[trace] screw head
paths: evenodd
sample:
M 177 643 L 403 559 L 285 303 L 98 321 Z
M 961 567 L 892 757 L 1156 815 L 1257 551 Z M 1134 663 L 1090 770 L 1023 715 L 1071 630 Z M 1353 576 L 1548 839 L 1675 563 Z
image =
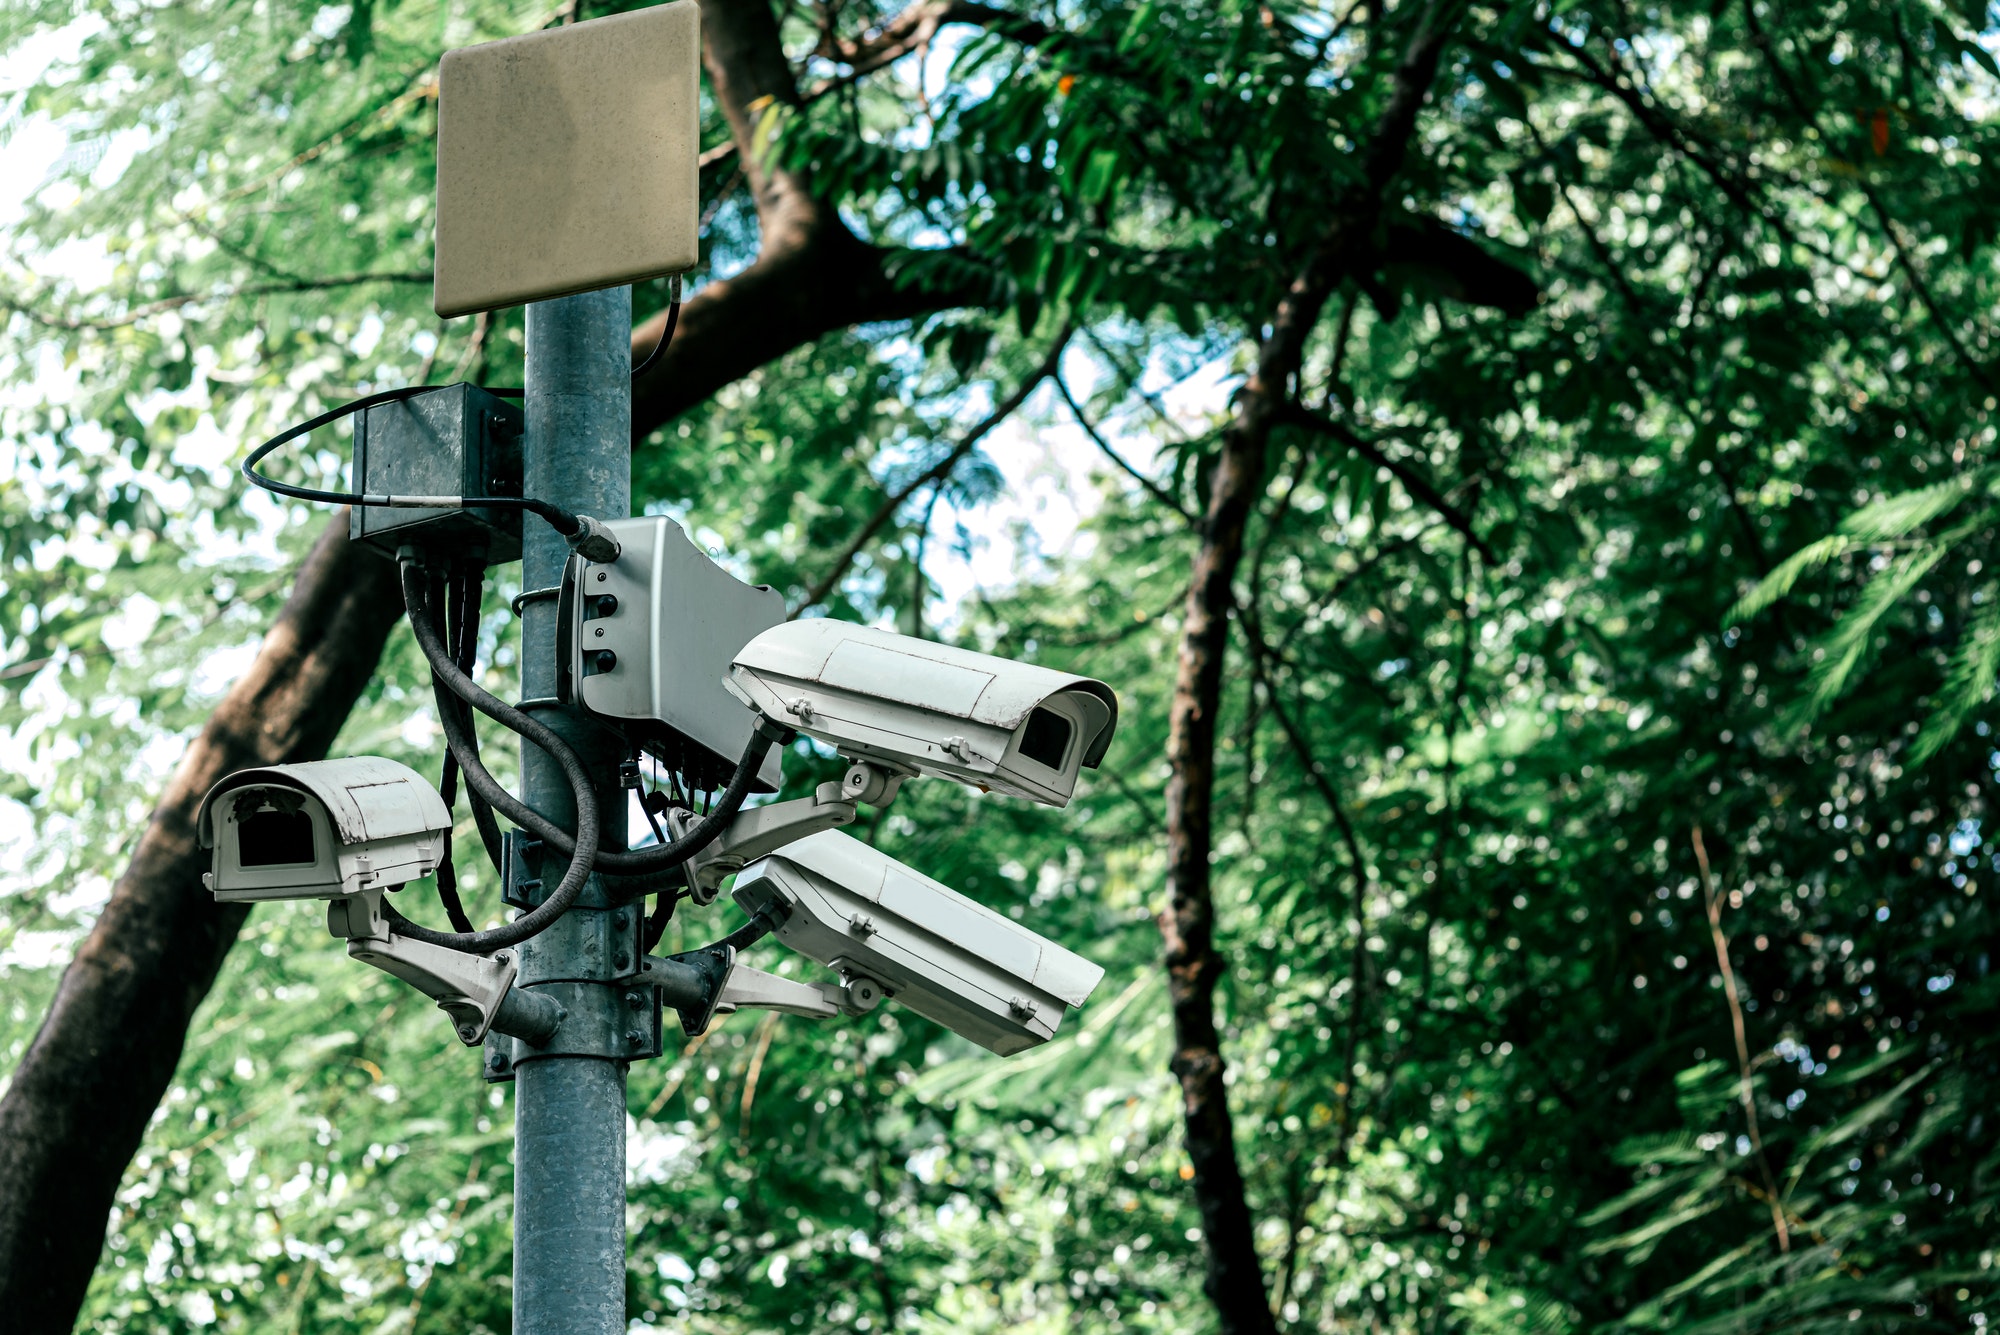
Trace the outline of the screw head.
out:
M 606 582 L 608 579 L 608 573 L 602 570 L 596 572 L 595 578 L 597 582 Z

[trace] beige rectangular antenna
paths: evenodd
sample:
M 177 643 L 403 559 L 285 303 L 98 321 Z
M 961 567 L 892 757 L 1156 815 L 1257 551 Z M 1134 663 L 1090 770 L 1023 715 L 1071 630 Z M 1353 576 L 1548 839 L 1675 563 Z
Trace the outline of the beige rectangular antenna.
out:
M 434 308 L 446 317 L 610 287 L 689 269 L 698 261 L 699 15 L 697 0 L 676 2 L 447 52 L 440 71 Z

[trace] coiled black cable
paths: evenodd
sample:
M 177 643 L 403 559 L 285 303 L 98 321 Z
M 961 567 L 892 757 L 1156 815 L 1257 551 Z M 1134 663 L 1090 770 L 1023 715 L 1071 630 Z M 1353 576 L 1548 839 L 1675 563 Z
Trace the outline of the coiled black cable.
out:
M 470 676 L 476 656 L 484 571 L 475 566 L 464 566 L 450 574 L 446 599 L 446 641 L 454 662 Z M 436 871 L 436 892 L 452 929 L 460 934 L 475 931 L 459 895 L 452 837 L 448 831 L 444 843 L 444 853 Z M 489 804 L 468 788 L 467 796 L 485 854 L 498 875 L 504 875 L 500 831 Z M 455 808 L 460 773 L 456 754 L 447 747 L 437 790 L 449 811 Z M 448 693 L 433 675 L 433 691 L 440 717 L 448 710 L 467 712 L 466 705 Z M 441 579 L 432 581 L 432 603 L 438 602 Z
M 472 565 L 461 569 L 451 584 L 449 613 L 457 619 L 455 626 L 447 625 L 447 637 L 454 662 L 465 675 L 471 676 L 476 657 L 478 626 L 484 586 L 483 570 Z M 502 836 L 490 804 L 468 785 L 468 798 L 484 850 L 496 874 L 504 875 Z M 469 730 L 474 726 L 469 706 L 448 691 L 433 673 L 433 694 L 441 717 L 446 710 L 456 711 Z M 458 774 L 457 755 L 447 747 L 446 763 L 454 777 Z
M 556 758 L 575 794 L 578 819 L 577 837 L 569 841 L 569 861 L 554 892 L 541 904 L 502 927 L 467 933 L 438 932 L 404 920 L 396 925 L 401 935 L 469 953 L 486 953 L 527 940 L 549 926 L 575 903 L 588 879 L 599 836 L 599 812 L 590 777 L 575 754 L 556 735 L 527 716 L 508 709 L 542 736 L 530 738 Z M 403 590 L 413 629 L 432 667 L 456 693 L 469 679 L 458 669 L 431 620 L 423 573 L 412 559 L 401 562 Z M 465 766 L 465 754 L 459 754 L 469 786 L 492 782 L 482 767 Z M 457 711 L 446 711 L 444 721 L 448 740 L 458 729 Z
M 594 851 L 593 863 L 600 870 L 631 875 L 665 872 L 677 868 L 714 840 L 739 811 L 771 746 L 790 740 L 794 732 L 760 717 L 727 788 L 711 811 L 673 843 L 632 852 Z M 543 723 L 488 693 L 453 663 L 440 640 L 426 602 L 423 576 L 412 554 L 402 560 L 404 591 L 412 628 L 437 677 L 460 699 L 546 751 L 568 772 L 573 765 L 581 774 L 581 765 L 568 745 Z M 452 710 L 443 720 L 448 746 L 456 753 L 467 784 L 497 810 L 564 856 L 574 853 L 582 839 L 580 802 L 578 832 L 573 834 L 513 795 L 494 779 L 478 757 L 476 740 Z M 652 879 L 620 887 L 621 898 L 631 898 L 659 887 Z

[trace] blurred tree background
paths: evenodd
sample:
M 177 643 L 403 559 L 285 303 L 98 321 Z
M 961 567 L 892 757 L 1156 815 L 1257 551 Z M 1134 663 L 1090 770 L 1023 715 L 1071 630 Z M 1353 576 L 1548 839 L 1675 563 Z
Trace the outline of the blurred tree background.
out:
M 773 20 L 796 97 L 707 87 L 703 283 L 719 294 L 770 245 L 770 181 L 793 182 L 884 255 L 898 289 L 960 296 L 848 312 L 650 428 L 634 450 L 635 495 L 797 606 L 1089 672 L 1119 689 L 1122 727 L 1109 759 L 1063 813 L 918 783 L 863 833 L 890 852 L 1104 964 L 1107 980 L 1054 1044 L 1004 1063 L 893 1006 L 839 1026 L 747 1013 L 631 1072 L 631 1313 L 635 1330 L 1983 1331 L 1998 1299 L 2000 1045 L 1987 803 L 1999 781 L 1991 690 L 2000 655 L 1994 322 L 2000 26 L 1979 0 L 1453 3 L 1449 0 L 704 0 L 704 21 Z M 0 1072 L 19 1062 L 180 754 L 252 655 L 322 517 L 243 492 L 233 468 L 250 442 L 363 389 L 459 378 L 519 384 L 521 312 L 439 324 L 427 308 L 436 61 L 445 49 L 613 11 L 597 3 L 4 0 L 0 44 L 42 72 L 11 96 L 11 132 L 54 123 L 70 146 L 8 231 L 0 360 L 0 752 L 6 756 L 0 935 Z M 259 907 L 233 948 L 119 1191 L 80 1327 L 94 1331 L 463 1332 L 508 1330 L 511 1109 L 420 996 L 344 959 L 309 904 Z M 1175 689 L 1226 489 L 1249 460 L 1244 532 L 1230 565 L 1212 786 L 1214 1006 L 1247 1227 L 1219 1238 L 1185 1141 L 1184 997 L 1162 967 Z M 441 750 L 418 653 L 400 630 L 335 747 L 432 766 Z M 963 583 L 1040 442 L 1081 477 L 1077 539 L 1042 548 L 1027 524 L 1006 577 Z M 514 676 L 509 568 L 490 585 L 480 663 L 500 691 Z M 677 919 L 667 950 L 708 941 L 734 924 L 728 905 Z M 1256 1286 L 1202 1285 L 1216 1254 L 1250 1248 Z M 300 471 L 338 478 L 345 441 L 326 434 Z M 787 783 L 806 789 L 835 762 L 799 748 Z M 1265 374 L 1314 285 L 1291 365 Z M 475 916 L 500 909 L 478 867 L 464 874 Z

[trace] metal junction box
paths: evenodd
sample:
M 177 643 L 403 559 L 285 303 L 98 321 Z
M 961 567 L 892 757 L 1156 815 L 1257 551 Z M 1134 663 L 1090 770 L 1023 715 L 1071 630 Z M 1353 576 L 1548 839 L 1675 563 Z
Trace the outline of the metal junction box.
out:
M 424 496 L 521 496 L 523 415 L 518 406 L 465 382 L 370 408 L 355 419 L 352 489 L 358 493 Z M 482 557 L 488 566 L 520 559 L 522 512 L 517 509 L 415 509 L 356 506 L 350 512 L 350 537 L 394 554 L 398 546 L 411 542 L 462 560 Z
M 622 550 L 614 563 L 594 563 L 573 555 L 566 570 L 558 613 L 558 693 L 566 703 L 579 703 L 600 716 L 623 721 L 633 736 L 650 741 L 697 782 L 716 787 L 732 773 L 751 737 L 756 715 L 722 685 L 735 656 L 753 637 L 785 620 L 784 598 L 768 586 L 750 586 L 717 564 L 671 519 L 655 516 L 609 521 Z M 764 760 L 755 791 L 775 791 L 781 780 L 781 754 L 775 749 Z

